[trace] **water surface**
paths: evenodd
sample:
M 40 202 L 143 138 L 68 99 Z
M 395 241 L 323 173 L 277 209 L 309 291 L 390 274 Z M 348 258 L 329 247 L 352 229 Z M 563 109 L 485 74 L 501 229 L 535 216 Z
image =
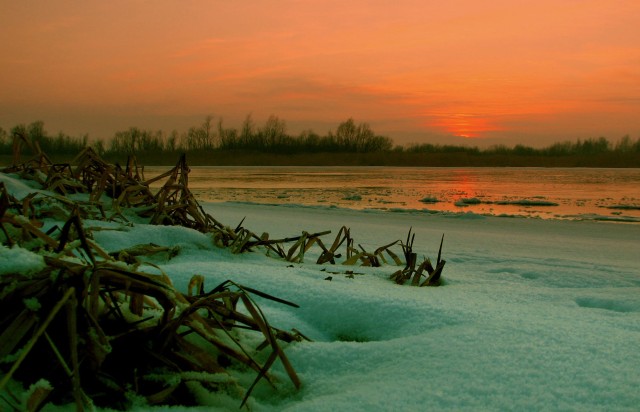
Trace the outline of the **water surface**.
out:
M 192 167 L 189 177 L 189 187 L 199 200 L 218 202 L 244 202 L 389 210 L 418 210 L 426 212 L 469 213 L 504 216 L 521 216 L 554 219 L 575 219 L 629 221 L 640 221 L 640 169 L 554 168 L 446 168 L 360 167 Z M 166 167 L 146 167 L 145 172 L 147 179 L 165 171 Z

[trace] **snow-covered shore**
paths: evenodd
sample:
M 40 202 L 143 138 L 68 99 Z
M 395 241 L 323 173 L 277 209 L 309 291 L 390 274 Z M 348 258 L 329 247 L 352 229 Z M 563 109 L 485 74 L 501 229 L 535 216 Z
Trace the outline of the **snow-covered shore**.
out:
M 352 279 L 339 275 L 327 282 L 321 269 L 311 263 L 275 273 L 261 265 L 234 273 L 240 282 L 261 284 L 262 278 L 269 278 L 268 291 L 301 304 L 300 310 L 278 315 L 278 323 L 292 322 L 316 340 L 287 349 L 306 385 L 294 398 L 277 397 L 275 409 L 318 410 L 635 410 L 640 403 L 640 354 L 637 349 L 640 336 L 640 229 L 637 225 L 480 217 L 475 215 L 441 216 L 405 213 L 356 212 L 348 210 L 252 206 L 243 204 L 210 204 L 206 210 L 228 223 L 246 216 L 245 225 L 279 236 L 299 227 L 311 231 L 350 225 L 354 239 L 369 248 L 403 236 L 410 225 L 416 233 L 416 250 L 434 259 L 441 233 L 445 234 L 444 258 L 448 260 L 443 274 L 448 285 L 438 288 L 416 288 L 390 284 L 385 276 L 393 269 L 357 270 L 368 274 Z M 268 406 L 267 396 L 260 406 Z
M 193 273 L 205 274 L 211 286 L 228 278 L 300 304 L 300 309 L 286 308 L 268 301 L 260 302 L 272 323 L 286 329 L 295 327 L 315 341 L 290 345 L 285 349 L 305 385 L 298 393 L 285 382 L 276 392 L 264 385 L 255 392 L 251 405 L 256 410 L 623 410 L 635 410 L 640 402 L 640 354 L 637 349 L 640 336 L 640 262 L 637 254 L 640 232 L 638 225 L 478 217 L 474 215 L 444 216 L 223 203 L 205 205 L 205 209 L 219 220 L 233 226 L 246 216 L 244 225 L 257 233 L 267 231 L 274 238 L 330 229 L 336 234 L 341 225 L 349 226 L 356 241 L 369 250 L 404 236 L 411 225 L 416 233 L 415 251 L 435 259 L 440 236 L 444 233 L 445 287 L 421 288 L 394 285 L 387 277 L 396 267 L 369 268 L 316 265 L 311 255 L 304 264 L 291 265 L 257 254 L 237 256 L 221 251 L 213 254 L 197 247 L 163 267 L 181 289 Z M 349 269 L 361 274 L 352 279 L 344 275 Z M 208 401 L 213 407 L 218 403 L 214 394 Z
M 109 252 L 142 243 L 182 247 L 178 256 L 165 262 L 155 262 L 170 276 L 177 289 L 185 291 L 192 274 L 204 274 L 208 288 L 229 279 L 301 305 L 296 309 L 258 298 L 259 303 L 272 325 L 285 329 L 295 328 L 314 341 L 289 344 L 283 347 L 304 385 L 296 392 L 280 365 L 276 365 L 277 390 L 262 381 L 248 403 L 252 410 L 330 411 L 343 410 L 636 410 L 640 404 L 640 257 L 640 225 L 489 217 L 470 214 L 438 215 L 410 212 L 357 211 L 333 208 L 270 206 L 236 203 L 207 203 L 202 207 L 218 220 L 232 227 L 245 217 L 243 225 L 256 233 L 267 232 L 274 238 L 331 230 L 324 243 L 331 243 L 342 225 L 349 226 L 355 242 L 370 250 L 405 237 L 410 226 L 416 234 L 414 252 L 435 259 L 442 233 L 445 237 L 443 251 L 445 285 L 434 289 L 395 285 L 387 277 L 399 268 L 389 264 L 380 268 L 315 264 L 313 248 L 301 265 L 267 257 L 261 252 L 237 255 L 214 246 L 204 234 L 182 228 L 139 225 L 125 231 L 96 231 L 93 238 Z M 189 410 L 227 410 L 239 407 L 238 393 L 198 393 L 203 405 Z M 0 265 L 5 272 L 12 264 L 13 250 L 1 247 Z M 140 406 L 133 410 L 169 410 L 173 408 Z M 88 220 L 86 226 L 104 224 Z M 44 410 L 61 410 L 49 404 Z

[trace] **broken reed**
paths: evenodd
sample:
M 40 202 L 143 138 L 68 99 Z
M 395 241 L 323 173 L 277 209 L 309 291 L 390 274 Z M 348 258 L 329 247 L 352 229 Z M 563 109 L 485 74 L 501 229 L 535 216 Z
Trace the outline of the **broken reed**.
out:
M 289 262 L 303 262 L 305 253 L 316 244 L 320 249 L 317 264 L 335 263 L 344 256 L 338 251 L 344 244 L 346 265 L 378 266 L 387 262 L 385 254 L 398 266 L 403 262 L 390 248 L 399 244 L 405 256 L 406 268 L 391 275 L 394 281 L 422 286 L 438 286 L 444 262 L 440 259 L 442 240 L 435 269 L 428 259 L 416 267 L 417 255 L 412 252 L 414 237 L 410 230 L 406 242 L 396 241 L 368 253 L 360 244 L 356 249 L 348 227 L 342 227 L 329 248 L 320 239 L 330 231 L 273 240 L 266 233 L 259 237 L 239 224 L 235 229 L 224 226 L 204 211 L 188 188 L 189 169 L 183 155 L 171 170 L 150 180 L 144 180 L 143 168 L 131 157 L 124 168 L 104 162 L 92 149 L 87 148 L 75 158 L 75 166 L 53 164 L 46 155 L 22 136 L 16 135 L 14 139 L 14 166 L 3 170 L 37 182 L 49 192 L 33 193 L 18 202 L 0 185 L 0 226 L 7 245 L 24 247 L 44 255 L 46 268 L 33 275 L 11 274 L 0 277 L 0 359 L 15 359 L 0 381 L 1 390 L 12 377 L 29 383 L 36 377 L 44 377 L 50 382 L 64 382 L 55 388 L 38 387 L 27 400 L 30 410 L 36 410 L 48 398 L 75 401 L 78 410 L 90 408 L 93 402 L 126 409 L 130 391 L 146 398 L 149 403 L 182 404 L 193 402 L 185 387 L 195 382 L 213 391 L 221 386 L 237 386 L 231 377 L 211 380 L 200 375 L 185 375 L 186 370 L 224 375 L 232 359 L 257 371 L 256 379 L 244 393 L 243 405 L 259 380 L 273 381 L 268 372 L 278 358 L 295 387 L 300 387 L 300 381 L 278 342 L 290 342 L 305 339 L 298 331 L 286 332 L 271 326 L 250 296 L 255 295 L 289 305 L 295 304 L 228 281 L 205 293 L 203 276 L 194 275 L 187 296 L 174 289 L 168 276 L 158 268 L 160 275 L 138 272 L 138 256 L 159 253 L 177 254 L 179 250 L 148 244 L 108 254 L 93 241 L 82 225 L 83 217 L 129 223 L 127 215 L 133 212 L 153 224 L 178 225 L 211 234 L 216 244 L 238 254 L 259 247 Z M 252 350 L 244 347 L 238 330 L 258 332 L 265 341 Z M 67 220 L 63 227 L 41 232 L 41 219 Z M 25 163 L 17 164 L 22 146 L 30 146 L 35 155 Z M 249 354 L 269 347 L 271 352 L 262 363 Z M 73 193 L 88 193 L 89 201 L 71 201 L 66 196 Z M 162 187 L 155 194 L 150 191 L 149 184 L 166 178 Z M 158 379 L 157 371 L 170 372 L 171 379 Z M 110 204 L 103 201 L 105 196 L 111 199 Z
M 42 377 L 57 387 L 35 393 L 27 402 L 37 406 L 50 395 L 55 402 L 75 401 L 78 410 L 90 408 L 93 403 L 111 407 L 127 408 L 131 393 L 145 397 L 148 403 L 187 404 L 194 402 L 186 393 L 186 383 L 195 383 L 215 391 L 221 386 L 238 387 L 231 376 L 211 382 L 203 375 L 185 376 L 185 371 L 224 375 L 233 360 L 256 371 L 256 378 L 244 395 L 243 404 L 257 382 L 264 378 L 273 385 L 273 380 L 267 371 L 279 359 L 295 387 L 302 385 L 279 343 L 303 340 L 303 335 L 271 327 L 251 295 L 298 307 L 291 302 L 227 281 L 205 293 L 203 277 L 194 275 L 187 296 L 175 290 L 166 274 L 152 274 L 129 269 L 88 239 L 76 213 L 62 227 L 58 240 L 49 236 L 3 207 L 0 224 L 13 244 L 30 243 L 30 249 L 42 253 L 46 267 L 35 274 L 6 274 L 0 277 L 0 359 L 14 359 L 0 382 L 1 391 L 12 377 L 26 383 Z M 264 342 L 256 348 L 246 348 L 240 338 L 251 331 L 261 335 Z M 133 256 L 142 253 L 139 247 L 130 252 L 122 251 L 119 255 Z M 256 352 L 269 349 L 264 362 L 257 359 Z M 3 206 L 8 204 L 6 191 L 0 188 Z M 153 249 L 149 253 L 163 253 L 164 249 Z M 155 374 L 165 378 L 149 380 Z
M 177 225 L 192 228 L 205 233 L 212 233 L 217 245 L 228 248 L 235 253 L 242 253 L 256 247 L 261 247 L 281 258 L 294 263 L 303 263 L 305 253 L 316 244 L 321 249 L 317 264 L 336 263 L 336 259 L 342 256 L 337 249 L 344 244 L 347 258 L 341 264 L 352 265 L 358 263 L 364 266 L 377 267 L 386 262 L 385 253 L 398 265 L 403 264 L 390 247 L 400 245 L 405 256 L 406 266 L 401 276 L 391 276 L 398 283 L 403 283 L 406 276 L 429 279 L 429 282 L 418 281 L 418 285 L 433 286 L 439 284 L 441 272 L 445 261 L 440 259 L 442 245 L 441 241 L 436 267 L 433 268 L 428 258 L 421 265 L 417 265 L 412 250 L 414 236 L 410 228 L 406 243 L 398 240 L 368 253 L 360 243 L 356 249 L 348 227 L 342 227 L 330 247 L 326 247 L 320 238 L 331 231 L 310 234 L 304 231 L 301 236 L 271 240 L 267 232 L 259 236 L 242 226 L 242 222 L 234 229 L 225 226 L 204 211 L 188 187 L 188 175 L 190 171 L 184 154 L 172 169 L 152 179 L 144 180 L 143 168 L 139 167 L 134 155 L 128 158 L 126 168 L 106 163 L 90 147 L 82 151 L 73 162 L 78 165 L 74 172 L 69 165 L 53 165 L 47 156 L 40 151 L 38 146 L 29 142 L 24 135 L 14 135 L 14 147 L 29 146 L 36 155 L 24 165 L 12 167 L 30 177 L 36 169 L 42 172 L 34 176 L 45 188 L 64 195 L 83 191 L 90 194 L 90 203 L 104 214 L 100 200 L 105 194 L 111 198 L 111 213 L 106 219 L 128 221 L 122 212 L 123 207 L 135 210 L 138 215 L 149 219 L 150 224 Z M 149 185 L 163 179 L 167 180 L 154 196 Z M 47 175 L 47 179 L 37 178 L 43 173 Z M 19 159 L 19 153 L 14 152 L 14 159 Z M 286 250 L 285 244 L 295 242 Z

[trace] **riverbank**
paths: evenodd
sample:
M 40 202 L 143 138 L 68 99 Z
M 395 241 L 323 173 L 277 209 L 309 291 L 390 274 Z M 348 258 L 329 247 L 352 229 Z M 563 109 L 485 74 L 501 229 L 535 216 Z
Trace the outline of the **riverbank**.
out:
M 76 353 L 99 354 L 87 363 L 71 355 L 72 368 L 84 371 L 80 375 L 62 374 L 50 382 L 42 380 L 54 370 L 37 363 L 8 333 L 3 333 L 3 372 L 13 367 L 20 379 L 1 387 L 0 410 L 46 398 L 47 394 L 76 375 L 76 405 L 44 406 L 43 411 L 66 411 L 88 402 L 78 388 L 81 378 L 87 395 L 100 399 L 102 408 L 123 406 L 135 411 L 168 410 L 152 403 L 159 398 L 181 404 L 181 410 L 228 410 L 237 408 L 256 377 L 242 354 L 209 348 L 186 329 L 202 318 L 185 306 L 187 301 L 210 302 L 212 288 L 229 280 L 251 292 L 260 310 L 253 319 L 268 319 L 269 325 L 304 338 L 283 341 L 280 361 L 259 349 L 266 336 L 251 334 L 251 329 L 233 328 L 229 344 L 243 343 L 243 352 L 268 365 L 272 384 L 260 379 L 246 402 L 256 411 L 306 410 L 354 410 L 632 410 L 640 401 L 640 355 L 636 349 L 640 324 L 640 273 L 636 262 L 640 225 L 485 216 L 474 213 L 443 214 L 285 205 L 263 205 L 235 202 L 197 203 L 188 187 L 199 183 L 182 161 L 169 173 L 157 199 L 131 175 L 125 176 L 87 151 L 82 173 L 90 184 L 78 184 L 69 169 L 46 168 L 55 178 L 43 179 L 43 172 L 25 167 L 20 174 L 0 173 L 3 189 L 3 244 L 0 248 L 0 277 L 6 286 L 2 303 L 19 315 L 38 321 L 57 300 L 59 281 L 73 280 L 62 299 L 68 299 L 77 286 L 82 310 L 67 309 L 71 320 L 92 317 L 97 321 L 66 321 L 84 331 Z M 176 365 L 191 357 L 142 343 L 130 336 L 131 328 L 148 321 L 135 336 L 157 336 L 153 326 L 167 332 L 166 321 L 175 326 L 176 339 L 200 360 L 215 359 L 215 368 L 184 370 Z M 387 246 L 401 259 L 408 244 L 419 262 L 427 258 L 442 270 L 437 287 L 419 287 L 396 281 L 408 265 L 385 252 Z M 121 387 L 121 378 L 90 382 L 91 370 L 102 365 L 139 386 Z M 30 341 L 29 326 L 12 318 L 2 324 L 21 328 L 23 341 Z M 57 346 L 67 341 L 64 327 L 49 329 Z M 90 388 L 103 381 L 120 402 Z M 142 396 L 131 391 L 151 384 L 161 391 Z M 126 368 L 142 359 L 161 363 L 152 368 L 145 363 L 129 373 Z M 208 337 L 225 335 L 213 317 Z M 30 286 L 35 276 L 52 294 L 42 298 L 43 288 Z M 107 195 L 116 183 L 123 185 L 116 201 Z M 66 350 L 57 359 L 49 359 L 61 373 Z M 419 285 L 432 270 L 425 262 L 425 272 L 414 277 Z M 143 350 L 132 360 L 126 342 Z M 107 307 L 114 305 L 127 310 L 126 319 Z M 348 241 L 338 242 L 343 226 L 349 229 Z M 49 348 L 43 339 L 36 355 L 46 354 Z M 193 285 L 203 285 L 197 297 L 192 297 Z M 270 330 L 263 321 L 253 329 Z M 234 315 L 239 320 L 248 320 L 245 312 Z M 125 329 L 109 330 L 113 322 Z M 18 366 L 23 352 L 28 362 Z M 17 289 L 25 298 L 14 296 Z
M 327 153 L 298 153 L 286 154 L 238 151 L 207 150 L 187 152 L 188 163 L 193 166 L 379 166 L 442 167 L 587 167 L 632 168 L 640 167 L 640 153 L 634 152 L 623 153 L 615 152 L 592 154 L 548 156 L 535 155 L 491 154 L 457 152 L 449 153 L 378 152 L 360 153 L 343 152 Z M 140 164 L 173 166 L 181 153 L 177 152 L 148 152 L 135 155 Z M 57 163 L 71 162 L 75 155 L 67 154 L 50 154 L 51 159 Z M 125 163 L 127 157 L 123 155 L 115 156 L 105 155 L 105 160 L 114 163 Z M 11 165 L 13 160 L 11 154 L 0 155 L 0 167 Z M 28 160 L 28 156 L 23 154 L 22 161 Z
M 298 308 L 255 297 L 270 324 L 286 330 L 296 328 L 312 341 L 294 342 L 283 347 L 303 386 L 296 391 L 279 362 L 272 369 L 275 388 L 262 380 L 248 399 L 252 411 L 333 410 L 374 411 L 399 410 L 633 410 L 640 402 L 640 353 L 636 350 L 640 325 L 640 276 L 637 263 L 638 225 L 620 225 L 611 223 L 489 217 L 472 214 L 440 215 L 229 203 L 202 203 L 203 209 L 224 224 L 234 228 L 240 223 L 255 233 L 269 232 L 270 239 L 331 230 L 323 241 L 329 246 L 343 224 L 349 227 L 355 244 L 371 251 L 396 239 L 404 239 L 410 226 L 415 234 L 414 252 L 435 261 L 441 236 L 445 234 L 442 258 L 447 261 L 442 276 L 445 285 L 433 289 L 394 284 L 388 277 L 400 268 L 391 262 L 375 268 L 344 264 L 342 257 L 334 264 L 315 264 L 320 249 L 311 247 L 301 263 L 266 256 L 262 248 L 241 255 L 215 246 L 206 235 L 188 228 L 150 225 L 142 223 L 87 221 L 84 226 L 91 229 L 93 241 L 109 253 L 149 242 L 179 250 L 173 258 L 157 258 L 139 266 L 139 271 L 166 273 L 177 290 L 186 291 L 194 274 L 202 275 L 207 289 L 228 279 L 297 304 Z M 254 372 L 237 366 L 218 376 L 183 375 L 199 405 L 179 409 L 224 411 L 237 408 L 244 392 L 239 388 L 253 380 Z M 27 271 L 35 259 L 22 249 L 0 247 L 0 268 L 3 274 Z M 25 197 L 30 189 L 5 178 L 5 183 L 15 196 Z M 131 411 L 167 411 L 168 407 L 154 407 L 137 399 Z M 209 391 L 197 382 L 206 379 L 221 382 L 219 391 Z M 47 406 L 43 411 L 74 411 L 75 406 Z M 61 222 L 48 220 L 43 231 Z

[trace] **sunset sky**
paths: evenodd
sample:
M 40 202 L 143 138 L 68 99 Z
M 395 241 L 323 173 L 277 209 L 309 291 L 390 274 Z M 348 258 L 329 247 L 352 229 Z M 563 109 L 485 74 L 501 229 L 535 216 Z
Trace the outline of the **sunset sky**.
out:
M 18 124 L 42 120 L 50 133 L 87 134 L 92 138 L 109 138 L 116 131 L 135 126 L 146 129 L 182 132 L 203 122 L 206 115 L 223 118 L 226 126 L 237 128 L 249 113 L 259 127 L 272 114 L 286 121 L 289 134 L 309 128 L 323 135 L 350 117 L 369 124 L 378 133 L 392 137 L 396 143 L 457 143 L 464 141 L 479 145 L 491 143 L 545 145 L 555 141 L 604 136 L 614 141 L 626 134 L 640 138 L 640 1 L 460 0 L 442 1 L 420 0 L 342 0 L 112 1 L 0 1 L 0 126 L 6 130 Z

